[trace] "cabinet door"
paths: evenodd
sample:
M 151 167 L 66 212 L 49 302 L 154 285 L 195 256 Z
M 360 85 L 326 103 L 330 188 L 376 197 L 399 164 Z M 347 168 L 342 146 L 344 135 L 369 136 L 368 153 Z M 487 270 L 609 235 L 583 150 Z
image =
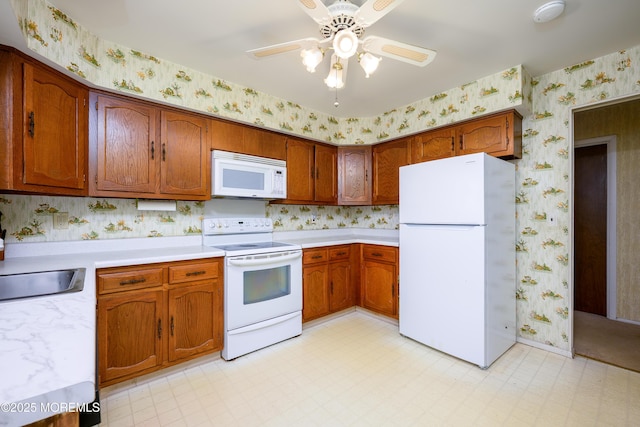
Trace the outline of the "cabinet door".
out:
M 55 188 L 63 188 L 73 190 L 84 190 L 86 179 L 86 154 L 88 143 L 88 108 L 87 103 L 88 91 L 64 78 L 24 62 L 23 67 L 23 120 L 24 126 L 22 138 L 23 158 L 23 184 Z M 44 187 L 43 192 L 56 191 Z M 76 191 L 69 194 L 82 194 Z
M 351 283 L 351 265 L 349 261 L 342 261 L 338 262 L 333 262 L 329 264 L 330 289 L 330 310 L 333 312 L 348 308 L 354 305 L 353 293 Z
M 455 154 L 460 155 L 482 152 L 492 154 L 496 152 L 503 152 L 507 150 L 509 144 L 507 136 L 507 118 L 503 115 L 498 115 L 476 120 L 459 126 L 457 132 L 458 146 Z
M 244 151 L 248 154 L 282 160 L 286 160 L 286 138 L 284 135 L 264 130 L 246 126 L 243 133 Z
M 162 351 L 166 327 L 163 323 L 163 290 L 151 291 L 140 291 L 128 292 L 100 297 L 98 301 L 98 333 L 99 373 L 100 384 L 105 385 L 111 381 L 123 377 L 151 370 L 161 365 L 163 358 Z
M 337 200 L 337 151 L 336 147 L 315 144 L 315 181 L 314 185 L 315 191 L 314 201 L 334 204 Z
M 160 163 L 160 193 L 181 196 L 195 196 L 192 198 L 209 198 L 210 176 L 209 170 L 210 158 L 210 144 L 208 128 L 209 119 L 171 111 L 161 111 L 161 145 L 158 152 Z
M 372 201 L 374 205 L 387 204 L 399 204 L 399 167 L 410 164 L 411 158 L 410 143 L 411 139 L 407 138 L 403 139 L 386 143 L 378 144 L 373 146 L 372 163 L 373 176 L 372 189 Z
M 215 119 L 211 121 L 212 128 L 211 131 L 212 136 L 211 139 L 212 142 L 211 149 L 235 152 L 242 152 L 243 146 L 243 131 L 244 127 L 242 125 Z
M 294 138 L 288 138 L 286 147 L 287 157 L 287 199 L 299 201 L 314 201 L 314 144 Z
M 307 321 L 329 314 L 330 310 L 329 297 L 329 292 L 328 267 L 326 263 L 303 267 L 303 312 L 302 310 L 303 321 Z
M 95 185 L 99 195 L 111 195 L 107 193 L 100 193 L 100 191 L 112 191 L 146 193 L 156 193 L 157 176 L 156 161 L 161 154 L 161 143 L 157 140 L 156 125 L 158 121 L 158 110 L 146 104 L 98 95 L 97 100 L 97 142 Z
M 412 156 L 412 163 L 417 163 L 454 156 L 456 154 L 455 149 L 455 127 L 448 127 L 442 129 L 424 132 L 415 136 L 411 144 Z
M 221 347 L 220 335 L 222 325 L 216 313 L 221 311 L 220 297 L 215 280 L 196 284 L 186 285 L 169 290 L 168 317 L 169 343 L 168 358 L 170 362 L 180 359 L 186 358 Z
M 366 308 L 388 316 L 397 317 L 397 277 L 396 266 L 393 264 L 379 262 L 365 259 L 363 262 L 362 273 L 362 305 Z
M 357 147 L 340 147 L 337 149 L 338 153 L 338 205 L 371 205 L 371 146 L 359 146 Z

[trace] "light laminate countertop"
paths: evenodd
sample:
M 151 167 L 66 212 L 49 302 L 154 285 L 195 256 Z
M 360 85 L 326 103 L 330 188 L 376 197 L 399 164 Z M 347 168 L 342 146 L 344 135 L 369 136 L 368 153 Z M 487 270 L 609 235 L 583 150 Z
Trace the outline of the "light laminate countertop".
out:
M 0 302 L 0 426 L 21 426 L 93 401 L 96 387 L 96 295 L 95 272 L 97 268 L 175 261 L 224 256 L 224 251 L 202 246 L 200 235 L 195 237 L 128 239 L 109 241 L 32 243 L 8 244 L 4 261 L 0 261 L 0 275 L 30 272 L 82 268 L 86 269 L 84 288 L 79 292 Z
M 0 426 L 20 426 L 93 401 L 96 385 L 96 293 L 95 274 L 96 268 L 101 268 L 225 256 L 224 250 L 202 246 L 201 236 L 181 237 L 118 239 L 93 241 L 7 244 L 4 261 L 0 261 L 0 275 L 78 268 L 86 268 L 84 287 L 80 292 L 0 302 Z M 273 240 L 298 244 L 305 248 L 357 243 L 362 243 L 398 246 L 398 230 L 350 229 L 274 232 Z

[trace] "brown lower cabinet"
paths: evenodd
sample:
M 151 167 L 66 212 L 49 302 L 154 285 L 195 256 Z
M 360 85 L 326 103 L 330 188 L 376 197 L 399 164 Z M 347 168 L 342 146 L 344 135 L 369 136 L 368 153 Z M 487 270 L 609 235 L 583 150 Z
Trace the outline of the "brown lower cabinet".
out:
M 100 386 L 106 386 L 202 355 L 221 350 L 223 343 L 223 323 L 222 274 L 223 262 L 220 258 L 97 269 L 98 312 L 98 366 Z
M 361 279 L 361 305 L 365 308 L 393 318 L 398 318 L 398 299 L 399 295 L 398 278 L 398 248 L 387 246 L 364 244 L 362 248 Z
M 352 257 L 351 245 L 342 245 L 329 247 L 306 249 L 303 254 L 303 321 L 309 321 L 344 309 L 353 306 L 355 302 L 355 295 L 352 277 Z
M 389 317 L 398 318 L 398 248 L 380 245 L 362 244 L 354 244 L 305 249 L 303 253 L 303 321 L 313 320 L 356 305 Z

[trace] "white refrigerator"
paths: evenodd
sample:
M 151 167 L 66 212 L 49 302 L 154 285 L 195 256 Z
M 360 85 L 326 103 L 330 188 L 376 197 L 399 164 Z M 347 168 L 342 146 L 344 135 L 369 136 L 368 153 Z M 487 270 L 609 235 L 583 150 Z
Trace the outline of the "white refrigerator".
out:
M 515 221 L 515 169 L 512 163 L 481 153 L 409 165 L 400 168 L 399 231 L 400 260 L 399 330 L 402 335 L 445 353 L 486 368 L 515 343 L 516 332 Z

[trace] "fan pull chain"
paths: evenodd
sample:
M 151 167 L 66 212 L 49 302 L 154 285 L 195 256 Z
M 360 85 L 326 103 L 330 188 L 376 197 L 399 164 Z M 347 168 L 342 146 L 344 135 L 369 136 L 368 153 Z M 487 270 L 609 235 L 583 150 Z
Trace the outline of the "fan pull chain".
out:
M 338 87 L 337 83 L 338 79 L 338 70 L 339 69 L 335 68 L 336 79 L 335 96 L 334 107 L 338 108 L 339 107 L 338 94 Z

